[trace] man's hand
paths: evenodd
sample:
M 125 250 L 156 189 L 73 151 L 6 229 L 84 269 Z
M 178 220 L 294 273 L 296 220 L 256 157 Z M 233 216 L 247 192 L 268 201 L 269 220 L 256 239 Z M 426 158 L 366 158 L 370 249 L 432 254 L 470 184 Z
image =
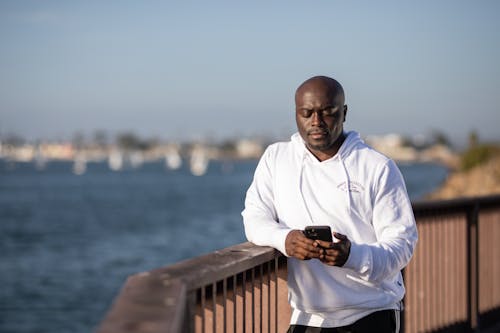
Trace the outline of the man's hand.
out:
M 301 230 L 293 230 L 286 236 L 285 247 L 286 251 L 289 256 L 294 257 L 301 260 L 306 260 L 314 258 L 320 258 L 321 250 L 316 242 L 306 237 Z
M 321 253 L 319 258 L 324 264 L 332 266 L 337 266 L 342 267 L 348 259 L 350 253 L 351 243 L 347 236 L 334 232 L 333 236 L 340 241 L 332 242 L 332 243 L 319 240 L 314 241 L 320 246 Z

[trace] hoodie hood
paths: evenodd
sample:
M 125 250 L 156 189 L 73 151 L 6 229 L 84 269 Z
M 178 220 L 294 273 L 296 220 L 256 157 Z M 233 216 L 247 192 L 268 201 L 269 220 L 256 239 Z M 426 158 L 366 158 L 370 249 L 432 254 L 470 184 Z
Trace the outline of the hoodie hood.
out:
M 352 200 L 351 195 L 351 184 L 349 174 L 346 165 L 345 160 L 358 144 L 364 144 L 358 132 L 352 131 L 344 132 L 345 139 L 338 152 L 334 156 L 327 160 L 318 163 L 328 163 L 331 161 L 339 161 L 342 169 L 345 183 L 345 191 L 347 198 L 347 204 L 346 209 L 348 213 L 351 211 Z M 308 150 L 304 141 L 298 132 L 292 135 L 291 141 L 297 151 L 301 160 L 300 163 L 300 174 L 299 185 L 303 184 L 302 183 L 303 169 L 305 161 L 308 157 L 317 161 L 316 157 Z M 309 213 L 304 197 L 303 199 L 305 207 L 306 205 L 306 209 Z
M 332 157 L 333 158 L 337 157 L 343 160 L 353 151 L 357 144 L 364 143 L 360 136 L 358 132 L 354 131 L 350 131 L 348 132 L 344 132 L 345 140 L 341 146 L 337 154 Z M 294 146 L 299 154 L 304 154 L 308 153 L 312 155 L 306 146 L 305 142 L 302 138 L 298 132 L 295 132 L 291 137 L 291 141 Z

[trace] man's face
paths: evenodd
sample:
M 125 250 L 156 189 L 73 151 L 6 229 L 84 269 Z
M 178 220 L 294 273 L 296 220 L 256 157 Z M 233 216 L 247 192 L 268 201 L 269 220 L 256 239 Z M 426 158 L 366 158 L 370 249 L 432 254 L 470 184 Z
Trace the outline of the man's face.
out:
M 299 90 L 296 95 L 296 121 L 299 133 L 312 153 L 322 160 L 319 155 L 326 157 L 331 157 L 336 153 L 340 145 L 338 141 L 341 140 L 347 107 L 344 103 L 344 98 L 343 94 L 322 84 L 315 84 L 313 83 Z

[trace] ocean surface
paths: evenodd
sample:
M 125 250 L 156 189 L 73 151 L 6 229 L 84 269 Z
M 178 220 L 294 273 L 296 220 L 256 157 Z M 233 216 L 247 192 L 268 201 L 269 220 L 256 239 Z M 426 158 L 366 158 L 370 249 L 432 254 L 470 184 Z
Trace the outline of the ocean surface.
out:
M 138 272 L 149 270 L 245 241 L 240 212 L 243 208 L 244 196 L 253 176 L 257 161 L 239 161 L 211 162 L 205 176 L 192 176 L 186 166 L 174 171 L 166 169 L 163 162 L 147 163 L 136 169 L 129 169 L 116 172 L 109 169 L 107 163 L 89 163 L 84 174 L 75 176 L 70 162 L 51 162 L 40 171 L 31 163 L 13 163 L 0 160 L 0 332 L 29 332 L 80 333 L 93 331 L 103 317 L 128 276 Z M 401 164 L 400 168 L 404 176 L 412 200 L 417 200 L 440 184 L 446 178 L 447 169 L 435 164 Z

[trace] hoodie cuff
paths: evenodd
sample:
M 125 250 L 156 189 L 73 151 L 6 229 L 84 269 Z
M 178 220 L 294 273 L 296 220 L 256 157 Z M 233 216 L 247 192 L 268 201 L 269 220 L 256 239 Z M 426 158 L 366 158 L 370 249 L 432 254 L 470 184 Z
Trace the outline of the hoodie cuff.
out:
M 350 254 L 346 262 L 343 267 L 353 270 L 363 275 L 367 273 L 372 265 L 371 258 L 371 254 L 370 250 L 368 246 L 351 242 Z
M 286 252 L 286 248 L 285 244 L 288 234 L 294 229 L 290 229 L 286 228 L 287 229 L 281 229 L 275 232 L 274 236 L 273 234 L 273 239 L 274 247 L 284 255 L 288 258 L 289 256 Z

